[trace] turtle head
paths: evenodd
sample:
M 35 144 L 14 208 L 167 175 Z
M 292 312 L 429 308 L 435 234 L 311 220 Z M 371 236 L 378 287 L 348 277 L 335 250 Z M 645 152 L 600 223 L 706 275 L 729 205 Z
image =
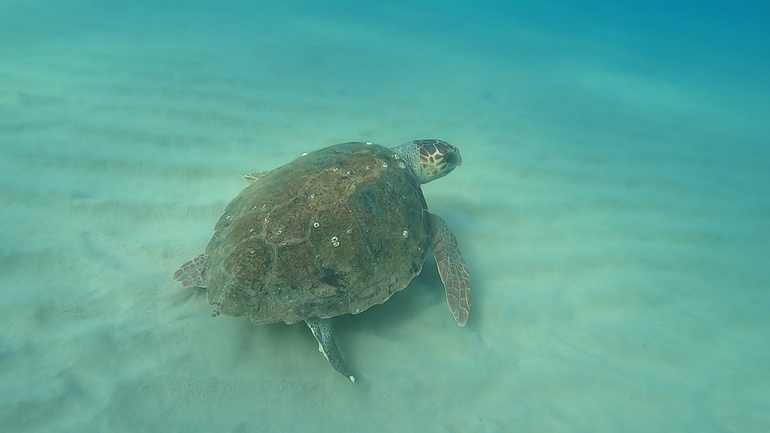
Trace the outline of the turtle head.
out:
M 457 148 L 442 140 L 430 139 L 422 139 L 408 142 L 391 149 L 412 169 L 422 185 L 424 184 L 447 175 L 462 163 L 462 159 Z

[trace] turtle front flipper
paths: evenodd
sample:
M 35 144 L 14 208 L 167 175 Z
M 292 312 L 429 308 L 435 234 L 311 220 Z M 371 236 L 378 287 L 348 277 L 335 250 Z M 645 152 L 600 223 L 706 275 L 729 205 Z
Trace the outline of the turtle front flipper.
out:
M 356 379 L 348 370 L 339 352 L 334 339 L 332 321 L 331 319 L 310 318 L 305 320 L 305 322 L 312 332 L 319 344 L 319 350 L 326 358 L 335 370 L 347 378 L 355 384 Z
M 173 278 L 176 281 L 180 281 L 183 287 L 194 287 L 207 288 L 203 276 L 203 272 L 206 261 L 208 257 L 204 254 L 202 254 L 187 262 L 179 269 L 174 273 Z
M 432 233 L 430 245 L 436 261 L 440 277 L 444 285 L 448 307 L 460 327 L 465 326 L 468 320 L 471 303 L 471 290 L 469 273 L 462 256 L 456 239 L 449 229 L 445 221 L 437 215 L 431 214 L 430 218 Z

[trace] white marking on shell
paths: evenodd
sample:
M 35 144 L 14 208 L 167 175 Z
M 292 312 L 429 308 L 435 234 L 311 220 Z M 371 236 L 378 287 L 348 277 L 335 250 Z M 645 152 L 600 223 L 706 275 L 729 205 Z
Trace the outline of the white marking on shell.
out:
M 387 162 L 383 162 L 382 165 L 383 168 L 387 168 L 388 166 Z
M 321 225 L 317 222 L 314 222 L 313 225 L 313 227 L 317 228 Z
M 308 154 L 307 152 L 303 152 L 301 155 L 301 157 L 304 157 L 308 155 Z
M 351 229 L 347 229 L 346 233 L 348 234 L 352 234 L 352 230 Z
M 372 145 L 373 143 L 368 141 L 364 144 L 368 145 Z
M 338 247 L 340 243 L 338 237 L 334 236 L 331 239 L 332 243 L 334 247 Z
M 408 237 L 409 233 L 408 230 L 404 230 L 402 234 L 404 238 Z
M 401 161 L 399 161 L 398 166 L 401 169 L 403 169 L 407 166 Z
M 315 198 L 315 194 L 313 193 L 311 193 L 310 196 L 311 199 L 314 199 Z

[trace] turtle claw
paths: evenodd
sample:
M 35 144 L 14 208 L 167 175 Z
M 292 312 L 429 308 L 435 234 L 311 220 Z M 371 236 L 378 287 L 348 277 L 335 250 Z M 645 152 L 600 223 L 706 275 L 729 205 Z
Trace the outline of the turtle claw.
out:
M 350 373 L 341 356 L 336 345 L 333 334 L 332 319 L 311 318 L 304 321 L 310 329 L 319 344 L 319 350 L 326 358 L 334 369 L 352 382 L 356 383 L 356 378 Z
M 440 277 L 445 287 L 448 308 L 453 315 L 459 327 L 466 326 L 472 299 L 469 273 L 461 254 L 456 239 L 449 229 L 445 221 L 439 216 L 431 214 L 432 239 L 430 243 L 437 265 Z

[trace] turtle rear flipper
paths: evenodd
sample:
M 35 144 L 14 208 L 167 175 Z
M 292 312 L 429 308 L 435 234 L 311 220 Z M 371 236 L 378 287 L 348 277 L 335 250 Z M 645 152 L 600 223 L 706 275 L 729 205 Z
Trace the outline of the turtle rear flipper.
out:
M 180 281 L 184 288 L 191 287 L 195 287 L 206 288 L 206 285 L 202 275 L 208 257 L 204 253 L 185 263 L 174 273 L 173 278 L 176 281 Z
M 469 273 L 461 254 L 456 239 L 449 229 L 445 221 L 439 216 L 431 214 L 432 237 L 430 245 L 436 261 L 440 277 L 445 287 L 448 308 L 453 315 L 457 323 L 461 327 L 465 326 L 468 320 L 471 303 L 471 290 Z
M 339 352 L 334 339 L 332 320 L 330 319 L 311 318 L 304 320 L 319 344 L 319 350 L 326 358 L 335 370 L 344 376 L 354 384 L 357 378 L 350 373 Z
M 250 184 L 251 184 L 255 182 L 269 173 L 271 171 L 263 171 L 259 172 L 253 172 L 243 175 L 244 180 L 245 180 Z

